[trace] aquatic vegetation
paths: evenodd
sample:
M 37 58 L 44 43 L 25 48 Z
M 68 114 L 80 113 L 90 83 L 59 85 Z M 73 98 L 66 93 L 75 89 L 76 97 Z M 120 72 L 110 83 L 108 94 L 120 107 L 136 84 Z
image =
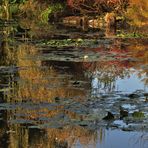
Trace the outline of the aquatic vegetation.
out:
M 145 35 L 138 33 L 134 33 L 136 32 L 132 33 L 120 33 L 116 35 L 117 37 L 126 38 L 141 38 L 145 37 Z
M 58 47 L 56 48 L 61 47 L 72 47 L 70 46 L 75 47 L 82 47 L 95 46 L 97 42 L 97 40 L 93 39 L 95 40 L 91 39 L 91 40 L 79 38 L 77 39 L 69 39 L 57 40 L 59 39 L 55 40 L 51 40 L 47 41 L 49 40 L 42 41 L 39 43 L 37 44 L 40 45 L 46 45 L 52 47 Z
M 144 113 L 139 111 L 140 112 L 136 111 L 131 115 L 135 118 L 144 118 L 145 117 Z
M 115 17 L 114 14 L 124 11 L 124 15 L 127 15 L 131 10 L 125 13 L 128 7 L 126 0 L 67 0 L 69 6 L 66 6 L 66 0 L 11 0 L 7 0 L 8 8 L 4 11 L 1 0 L 0 2 L 0 100 L 0 147 L 10 147 L 14 148 L 21 147 L 45 147 L 49 148 L 86 147 L 110 147 L 111 144 L 114 147 L 121 147 L 121 140 L 123 143 L 123 147 L 133 148 L 147 147 L 148 115 L 147 110 L 148 92 L 148 52 L 147 47 L 148 45 L 146 33 L 139 31 L 140 25 L 133 28 L 134 23 L 126 18 L 127 16 L 119 15 L 115 20 L 119 25 L 111 27 L 102 27 L 95 25 L 99 18 L 103 21 L 106 11 L 111 17 L 105 19 L 109 20 Z M 144 17 L 142 26 L 147 26 L 145 21 L 146 15 L 145 7 L 141 3 L 140 8 L 140 15 L 134 12 L 133 17 L 141 18 L 141 13 Z M 80 19 L 76 25 L 65 25 L 60 21 L 64 19 L 64 15 L 71 20 L 75 18 Z M 91 27 L 83 22 L 90 16 Z M 142 3 L 141 0 L 128 0 L 133 2 L 131 9 L 138 2 Z M 88 9 L 93 12 L 93 9 L 97 9 L 94 14 L 88 13 Z M 53 17 L 59 19 L 56 21 L 50 20 L 49 17 Z M 123 25 L 126 21 L 131 22 L 126 26 Z M 121 19 L 123 27 L 119 24 Z M 103 17 L 99 16 L 103 11 Z M 79 7 L 75 8 L 77 2 Z M 123 1 L 126 4 L 124 9 Z M 9 16 L 5 15 L 9 12 Z M 95 7 L 92 8 L 93 3 Z

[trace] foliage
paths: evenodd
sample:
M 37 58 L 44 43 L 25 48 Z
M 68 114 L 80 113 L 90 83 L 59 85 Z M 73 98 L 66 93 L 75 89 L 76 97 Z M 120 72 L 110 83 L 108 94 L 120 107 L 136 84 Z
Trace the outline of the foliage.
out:
M 28 0 L 9 0 L 10 4 L 19 3 L 24 3 Z
M 135 26 L 143 26 L 143 27 L 148 25 L 148 20 L 147 22 L 148 18 L 148 9 L 147 11 L 148 5 L 148 0 L 130 0 L 130 6 L 126 14 L 127 18 L 129 18 L 131 20 L 131 24 Z
M 93 14 L 91 13 L 99 14 L 103 12 L 110 12 L 114 11 L 118 13 L 122 13 L 126 10 L 128 5 L 129 5 L 129 0 L 67 0 L 68 5 L 74 9 L 79 11 L 83 14 Z
M 58 3 L 54 5 L 49 5 L 48 8 L 47 8 L 41 12 L 41 17 L 42 15 L 41 19 L 42 17 L 42 22 L 48 22 L 49 16 L 50 15 L 58 11 L 64 10 L 63 9 L 64 7 L 59 3 Z
M 46 2 L 46 1 L 42 3 L 39 1 L 29 0 L 31 1 L 26 1 L 25 3 L 20 5 L 21 17 L 24 17 L 29 18 L 35 20 L 39 20 L 36 22 L 41 23 L 47 23 L 49 18 L 49 14 L 50 15 L 59 11 L 61 12 L 64 8 L 63 4 L 59 3 L 56 3 L 54 4 Z
M 62 3 L 52 2 L 51 0 L 47 1 L 35 0 L 6 0 L 7 4 L 8 4 L 6 9 L 4 11 L 5 4 L 6 3 L 1 3 L 0 8 L 0 17 L 1 19 L 3 15 L 4 19 L 6 16 L 6 12 L 4 12 L 7 10 L 7 14 L 8 13 L 8 11 L 10 16 L 14 14 L 19 17 L 22 18 L 26 18 L 26 17 L 30 19 L 38 19 L 38 23 L 39 22 L 47 23 L 49 15 L 58 11 L 60 11 L 64 9 L 64 7 Z
M 9 6 L 10 14 L 14 15 L 12 14 L 15 14 L 19 13 L 19 5 L 17 4 L 12 4 Z

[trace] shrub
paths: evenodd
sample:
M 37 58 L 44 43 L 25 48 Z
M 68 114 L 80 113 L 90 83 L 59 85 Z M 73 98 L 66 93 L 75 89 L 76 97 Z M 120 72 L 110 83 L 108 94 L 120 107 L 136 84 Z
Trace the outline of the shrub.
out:
M 78 11 L 83 14 L 100 14 L 104 12 L 110 12 L 114 11 L 118 13 L 122 13 L 126 10 L 128 5 L 129 5 L 129 0 L 67 0 L 67 3 L 69 7 L 73 8 L 73 9 Z

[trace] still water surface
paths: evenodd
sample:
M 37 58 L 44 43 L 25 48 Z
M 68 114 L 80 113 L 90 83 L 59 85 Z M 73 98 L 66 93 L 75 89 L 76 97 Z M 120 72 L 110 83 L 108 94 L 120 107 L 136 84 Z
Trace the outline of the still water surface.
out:
M 148 61 L 147 39 L 99 38 L 81 39 L 81 37 L 72 39 L 70 37 L 66 39 L 52 38 L 44 40 L 31 39 L 25 34 L 19 34 L 12 31 L 13 26 L 9 27 L 1 27 L 0 54 L 0 147 L 24 148 L 28 147 L 49 148 L 77 148 L 81 147 L 96 148 L 146 148 L 148 144 L 148 137 L 147 133 L 148 129 Z M 110 111 L 114 116 L 114 119 L 108 120 L 102 120 Z M 121 108 L 128 113 L 125 117 L 121 111 Z

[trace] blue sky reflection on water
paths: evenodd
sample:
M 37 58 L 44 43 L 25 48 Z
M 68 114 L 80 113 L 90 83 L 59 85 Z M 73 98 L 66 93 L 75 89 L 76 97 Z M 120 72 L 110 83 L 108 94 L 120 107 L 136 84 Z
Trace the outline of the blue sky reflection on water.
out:
M 144 90 L 146 93 L 148 90 L 148 86 L 146 86 L 142 80 L 147 77 L 146 76 L 145 74 L 141 75 L 143 76 L 139 78 L 138 76 L 138 72 L 133 72 L 135 73 L 131 73 L 130 76 L 123 79 L 117 79 L 116 84 L 117 90 L 120 91 L 126 92 L 130 93 L 135 91 L 138 90 Z
M 96 148 L 147 148 L 148 141 L 145 140 L 146 133 L 138 132 L 140 133 L 136 132 L 130 132 L 118 130 L 114 130 L 110 129 L 111 130 L 106 130 L 104 138 L 105 138 L 102 142 L 102 144 L 100 144 L 100 142 L 97 143 Z
M 145 132 L 124 131 L 116 129 L 104 129 L 100 130 L 99 129 L 97 133 L 97 137 L 96 141 L 90 140 L 88 145 L 86 146 L 82 145 L 78 140 L 73 146 L 72 144 L 72 148 L 147 148 L 148 143 L 147 138 L 147 133 Z M 102 130 L 104 130 L 103 131 L 102 135 L 100 132 L 102 132 Z
M 99 93 L 106 93 L 114 91 L 119 91 L 125 93 L 132 93 L 138 90 L 141 90 L 145 92 L 148 92 L 148 86 L 144 83 L 146 83 L 145 81 L 147 78 L 146 74 L 141 74 L 139 78 L 138 73 L 139 71 L 138 71 L 131 69 L 130 68 L 128 76 L 126 76 L 123 78 L 116 77 L 115 81 L 112 81 L 111 84 L 107 84 L 111 86 L 107 87 L 103 84 L 102 83 L 101 81 L 100 83 L 99 76 L 96 74 L 94 74 L 94 77 L 93 75 L 91 83 L 92 89 L 92 93 L 93 95 L 97 95 Z

